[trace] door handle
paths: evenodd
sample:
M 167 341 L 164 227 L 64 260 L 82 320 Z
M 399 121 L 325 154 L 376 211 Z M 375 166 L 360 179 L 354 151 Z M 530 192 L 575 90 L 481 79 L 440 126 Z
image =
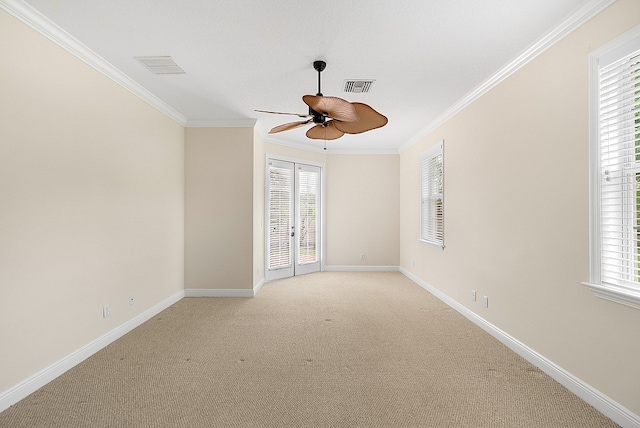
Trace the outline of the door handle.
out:
M 293 227 L 292 225 L 291 230 L 290 236 L 293 237 L 295 236 L 294 225 Z

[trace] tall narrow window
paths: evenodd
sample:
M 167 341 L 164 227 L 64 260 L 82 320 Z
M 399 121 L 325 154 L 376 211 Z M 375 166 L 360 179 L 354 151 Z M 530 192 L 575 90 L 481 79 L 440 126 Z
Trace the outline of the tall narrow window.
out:
M 428 149 L 421 155 L 421 195 L 420 218 L 420 240 L 432 244 L 444 247 L 444 164 L 443 147 L 444 143 L 443 141 Z
M 640 308 L 640 97 L 640 26 L 635 29 L 595 52 L 591 56 L 591 104 L 590 109 L 591 179 L 591 277 L 588 285 L 597 296 Z

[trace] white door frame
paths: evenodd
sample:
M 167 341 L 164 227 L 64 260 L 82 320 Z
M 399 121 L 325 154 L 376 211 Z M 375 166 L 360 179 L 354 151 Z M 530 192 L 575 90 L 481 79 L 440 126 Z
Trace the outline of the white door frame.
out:
M 265 194 L 264 221 L 264 264 L 265 280 L 270 281 L 289 276 L 304 274 L 305 270 L 277 274 L 278 271 L 269 271 L 269 215 L 268 211 L 269 205 L 269 165 L 271 161 L 282 162 L 294 163 L 294 181 L 298 171 L 295 168 L 298 165 L 305 165 L 320 168 L 320 217 L 319 222 L 320 232 L 317 236 L 317 243 L 319 247 L 319 258 L 318 271 L 322 271 L 324 264 L 325 221 L 325 168 L 324 164 L 320 163 L 270 154 L 266 154 L 265 163 L 265 184 L 264 188 Z M 297 245 L 293 244 L 293 266 L 297 265 Z M 295 238 L 299 236 L 298 225 L 294 214 Z M 297 211 L 297 200 L 294 203 L 294 211 Z M 297 197 L 297 182 L 295 188 L 295 200 Z

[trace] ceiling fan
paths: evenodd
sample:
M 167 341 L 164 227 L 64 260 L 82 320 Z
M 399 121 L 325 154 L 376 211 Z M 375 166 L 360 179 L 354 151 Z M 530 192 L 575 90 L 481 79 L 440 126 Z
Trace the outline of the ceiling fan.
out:
M 318 73 L 318 93 L 314 95 L 304 95 L 302 98 L 309 108 L 308 114 L 288 113 L 260 110 L 254 110 L 258 112 L 274 114 L 295 115 L 305 119 L 305 120 L 287 123 L 272 128 L 268 134 L 272 134 L 297 128 L 313 123 L 315 125 L 307 131 L 306 136 L 311 139 L 332 140 L 339 138 L 345 134 L 358 134 L 387 125 L 388 119 L 366 104 L 357 102 L 351 103 L 338 97 L 324 96 L 321 92 L 321 73 L 326 67 L 326 61 L 317 60 L 313 62 L 313 67 Z

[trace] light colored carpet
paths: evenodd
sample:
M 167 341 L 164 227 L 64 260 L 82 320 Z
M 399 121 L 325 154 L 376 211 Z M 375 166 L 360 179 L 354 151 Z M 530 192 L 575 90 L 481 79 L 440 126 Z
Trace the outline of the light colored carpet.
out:
M 400 273 L 354 273 L 324 272 L 267 283 L 256 298 L 185 298 L 12 407 L 0 414 L 1 427 L 461 427 L 608 427 L 617 425 Z

